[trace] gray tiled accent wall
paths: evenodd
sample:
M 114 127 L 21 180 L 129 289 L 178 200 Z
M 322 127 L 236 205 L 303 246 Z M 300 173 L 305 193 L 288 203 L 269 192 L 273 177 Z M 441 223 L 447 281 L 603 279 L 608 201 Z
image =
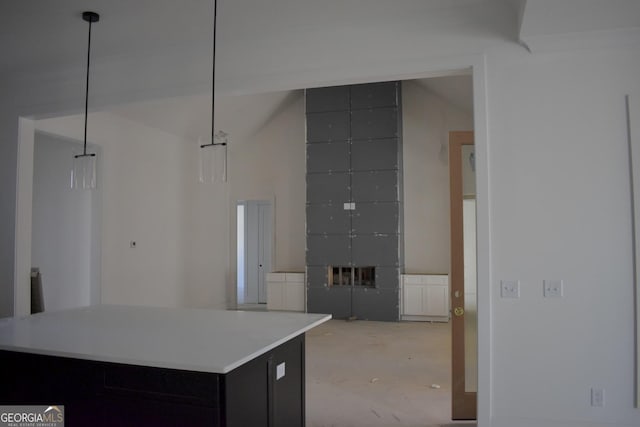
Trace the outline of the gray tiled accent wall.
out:
M 307 311 L 330 313 L 336 318 L 355 317 L 361 319 L 394 321 L 399 319 L 399 274 L 403 266 L 402 245 L 402 110 L 400 81 L 310 89 L 306 90 L 307 172 L 307 240 L 306 262 L 307 266 Z M 330 266 L 376 267 L 376 288 L 329 286 L 328 271 Z M 355 210 L 345 209 L 344 203 L 355 203 Z

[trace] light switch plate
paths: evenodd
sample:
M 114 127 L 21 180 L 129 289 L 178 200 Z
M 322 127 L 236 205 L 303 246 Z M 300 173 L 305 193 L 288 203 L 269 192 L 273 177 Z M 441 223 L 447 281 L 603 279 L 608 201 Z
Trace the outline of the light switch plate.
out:
M 605 405 L 605 394 L 604 389 L 598 388 L 591 388 L 591 406 L 594 407 L 604 407 Z
M 520 298 L 520 282 L 517 280 L 501 280 L 501 298 Z
M 559 298 L 563 296 L 563 280 L 543 280 L 543 294 L 545 298 Z

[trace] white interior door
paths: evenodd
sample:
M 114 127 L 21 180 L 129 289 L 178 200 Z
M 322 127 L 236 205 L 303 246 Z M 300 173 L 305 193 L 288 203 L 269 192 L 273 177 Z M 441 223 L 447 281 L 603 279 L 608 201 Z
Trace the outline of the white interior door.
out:
M 266 273 L 271 271 L 272 224 L 271 214 L 272 210 L 270 201 L 246 201 L 245 206 L 246 230 L 245 234 L 246 260 L 246 274 L 245 303 L 266 303 Z

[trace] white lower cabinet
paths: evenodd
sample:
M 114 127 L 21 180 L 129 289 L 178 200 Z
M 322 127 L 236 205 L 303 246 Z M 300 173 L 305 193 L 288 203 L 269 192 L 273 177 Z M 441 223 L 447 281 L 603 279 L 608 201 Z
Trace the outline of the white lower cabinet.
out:
M 272 273 L 267 273 L 267 309 L 279 311 L 305 311 L 305 274 L 296 272 L 274 272 Z
M 449 294 L 448 275 L 438 275 L 406 274 L 401 276 L 401 320 L 428 321 L 441 321 L 448 322 L 450 310 L 449 303 Z

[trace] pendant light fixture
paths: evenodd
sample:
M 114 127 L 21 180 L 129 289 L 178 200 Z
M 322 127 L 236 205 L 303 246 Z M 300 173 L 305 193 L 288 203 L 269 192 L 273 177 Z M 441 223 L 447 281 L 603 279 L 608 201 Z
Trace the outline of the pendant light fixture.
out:
M 200 166 L 199 170 L 200 174 L 200 182 L 205 183 L 213 182 L 218 183 L 223 183 L 227 181 L 227 152 L 228 134 L 222 131 L 215 132 L 215 83 L 216 61 L 217 0 L 214 0 L 213 19 L 213 50 L 212 73 L 211 130 L 211 141 L 207 143 L 203 143 L 199 140 L 200 154 Z
M 91 48 L 91 30 L 92 24 L 99 21 L 100 15 L 94 12 L 87 11 L 82 13 L 82 19 L 89 23 L 87 59 L 86 76 L 85 105 L 84 138 L 83 152 L 74 156 L 71 178 L 71 187 L 75 189 L 94 189 L 96 186 L 96 153 L 87 153 L 87 127 L 88 105 L 89 83 L 90 58 Z

